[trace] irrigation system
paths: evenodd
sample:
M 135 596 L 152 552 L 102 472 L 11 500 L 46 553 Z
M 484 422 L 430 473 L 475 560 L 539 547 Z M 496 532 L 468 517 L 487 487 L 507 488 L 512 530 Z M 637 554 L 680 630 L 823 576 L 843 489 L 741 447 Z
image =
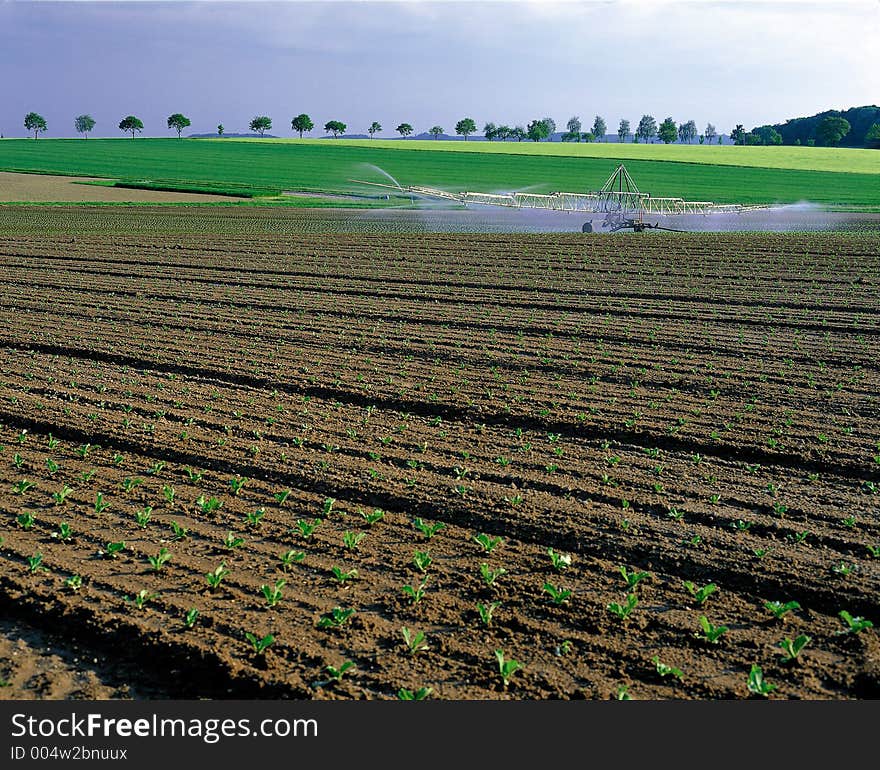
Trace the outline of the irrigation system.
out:
M 446 200 L 463 204 L 478 204 L 523 209 L 540 209 L 556 211 L 605 215 L 601 227 L 611 231 L 630 229 L 639 232 L 649 229 L 677 230 L 647 221 L 646 216 L 667 216 L 725 214 L 738 213 L 768 207 L 762 205 L 718 204 L 707 201 L 689 201 L 676 197 L 655 197 L 640 191 L 623 164 L 619 164 L 599 190 L 584 193 L 558 192 L 543 194 L 514 192 L 505 194 L 473 192 L 450 192 L 420 185 L 400 186 L 357 180 L 349 181 L 400 191 L 410 195 Z M 593 232 L 593 221 L 587 221 L 582 228 L 582 232 Z

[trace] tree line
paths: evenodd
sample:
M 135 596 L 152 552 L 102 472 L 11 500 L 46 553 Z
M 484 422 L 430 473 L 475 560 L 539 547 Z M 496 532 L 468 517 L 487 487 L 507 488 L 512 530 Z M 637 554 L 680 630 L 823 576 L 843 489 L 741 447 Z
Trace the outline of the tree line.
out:
M 690 144 L 697 140 L 702 144 L 723 143 L 713 124 L 709 123 L 700 135 L 694 120 L 678 124 L 669 116 L 658 125 L 653 115 L 643 115 L 633 133 L 628 119 L 621 119 L 617 131 L 618 142 L 625 142 L 631 136 L 634 143 L 652 143 L 656 138 L 666 144 L 677 141 Z M 484 138 L 489 141 L 526 140 L 537 142 L 548 139 L 557 132 L 553 118 L 545 117 L 530 121 L 526 126 L 510 126 L 487 121 L 483 129 Z M 607 135 L 607 126 L 602 116 L 596 115 L 590 130 L 584 131 L 579 116 L 570 117 L 560 138 L 564 142 L 582 142 L 604 141 Z M 817 138 L 823 146 L 837 146 L 850 130 L 850 123 L 842 117 L 828 115 L 820 121 L 813 137 L 806 140 L 805 145 L 814 146 Z M 737 124 L 729 134 L 735 145 L 779 145 L 783 143 L 782 135 L 772 126 L 761 126 L 746 132 L 742 124 Z M 37 112 L 29 112 L 24 119 L 25 129 L 34 132 L 34 139 L 47 130 L 47 120 Z M 143 131 L 144 123 L 136 116 L 129 114 L 118 123 L 119 129 L 133 137 Z M 291 119 L 291 129 L 301 137 L 316 127 L 308 114 L 302 113 Z M 191 125 L 190 119 L 181 113 L 174 113 L 167 118 L 167 128 L 176 130 L 180 139 L 184 130 Z M 90 115 L 84 114 L 75 118 L 73 127 L 87 139 L 97 122 Z M 249 123 L 250 130 L 262 136 L 273 127 L 270 116 L 255 116 Z M 477 132 L 477 123 L 467 116 L 456 123 L 454 131 L 465 139 Z M 348 126 L 340 120 L 329 120 L 324 125 L 324 131 L 336 138 L 346 133 Z M 866 132 L 866 144 L 880 147 L 880 124 L 874 123 Z M 404 138 L 414 133 L 413 125 L 403 122 L 394 129 Z M 378 121 L 373 121 L 367 130 L 371 138 L 384 129 Z M 435 140 L 446 133 L 443 127 L 435 125 L 427 131 Z M 222 137 L 225 132 L 223 124 L 218 124 L 217 133 Z M 792 144 L 801 145 L 800 138 Z

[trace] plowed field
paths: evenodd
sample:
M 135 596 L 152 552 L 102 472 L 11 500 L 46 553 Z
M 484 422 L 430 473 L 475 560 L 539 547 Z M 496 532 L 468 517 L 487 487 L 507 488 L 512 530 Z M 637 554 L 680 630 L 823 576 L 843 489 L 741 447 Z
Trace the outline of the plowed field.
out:
M 0 349 L 0 601 L 4 615 L 120 650 L 168 697 L 394 698 L 402 688 L 445 699 L 746 698 L 752 665 L 760 666 L 775 698 L 839 699 L 880 696 L 880 643 L 866 621 L 878 622 L 880 503 L 880 251 L 877 236 L 817 234 L 635 236 L 312 233 L 297 236 L 0 236 Z M 809 637 L 794 661 L 784 662 L 780 641 Z M 503 682 L 495 650 L 522 665 Z M 778 619 L 769 602 L 796 603 Z M 259 653 L 246 635 L 273 642 Z

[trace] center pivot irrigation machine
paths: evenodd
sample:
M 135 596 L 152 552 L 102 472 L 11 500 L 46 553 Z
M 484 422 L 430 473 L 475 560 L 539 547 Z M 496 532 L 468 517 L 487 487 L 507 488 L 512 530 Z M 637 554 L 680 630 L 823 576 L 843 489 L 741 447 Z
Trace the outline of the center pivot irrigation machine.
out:
M 629 229 L 639 233 L 647 229 L 680 231 L 644 220 L 646 216 L 708 215 L 715 213 L 736 213 L 768 207 L 759 205 L 720 204 L 704 201 L 689 201 L 675 197 L 653 197 L 648 193 L 640 192 L 624 165 L 620 164 L 598 191 L 583 193 L 555 192 L 548 194 L 522 193 L 496 194 L 473 192 L 452 192 L 416 185 L 403 187 L 360 180 L 349 181 L 405 192 L 411 195 L 447 200 L 465 204 L 471 203 L 521 209 L 540 209 L 557 211 L 605 214 L 601 227 L 613 231 Z M 593 221 L 587 221 L 582 228 L 582 232 L 593 232 Z

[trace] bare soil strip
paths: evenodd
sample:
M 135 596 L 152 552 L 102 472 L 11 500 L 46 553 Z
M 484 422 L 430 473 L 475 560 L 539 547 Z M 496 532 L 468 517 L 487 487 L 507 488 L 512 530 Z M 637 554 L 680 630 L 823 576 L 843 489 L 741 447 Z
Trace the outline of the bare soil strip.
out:
M 174 203 L 178 202 L 209 203 L 226 202 L 246 199 L 219 195 L 131 189 L 82 184 L 83 182 L 100 180 L 86 177 L 74 177 L 6 172 L 0 172 L 0 202 L 105 202 Z

